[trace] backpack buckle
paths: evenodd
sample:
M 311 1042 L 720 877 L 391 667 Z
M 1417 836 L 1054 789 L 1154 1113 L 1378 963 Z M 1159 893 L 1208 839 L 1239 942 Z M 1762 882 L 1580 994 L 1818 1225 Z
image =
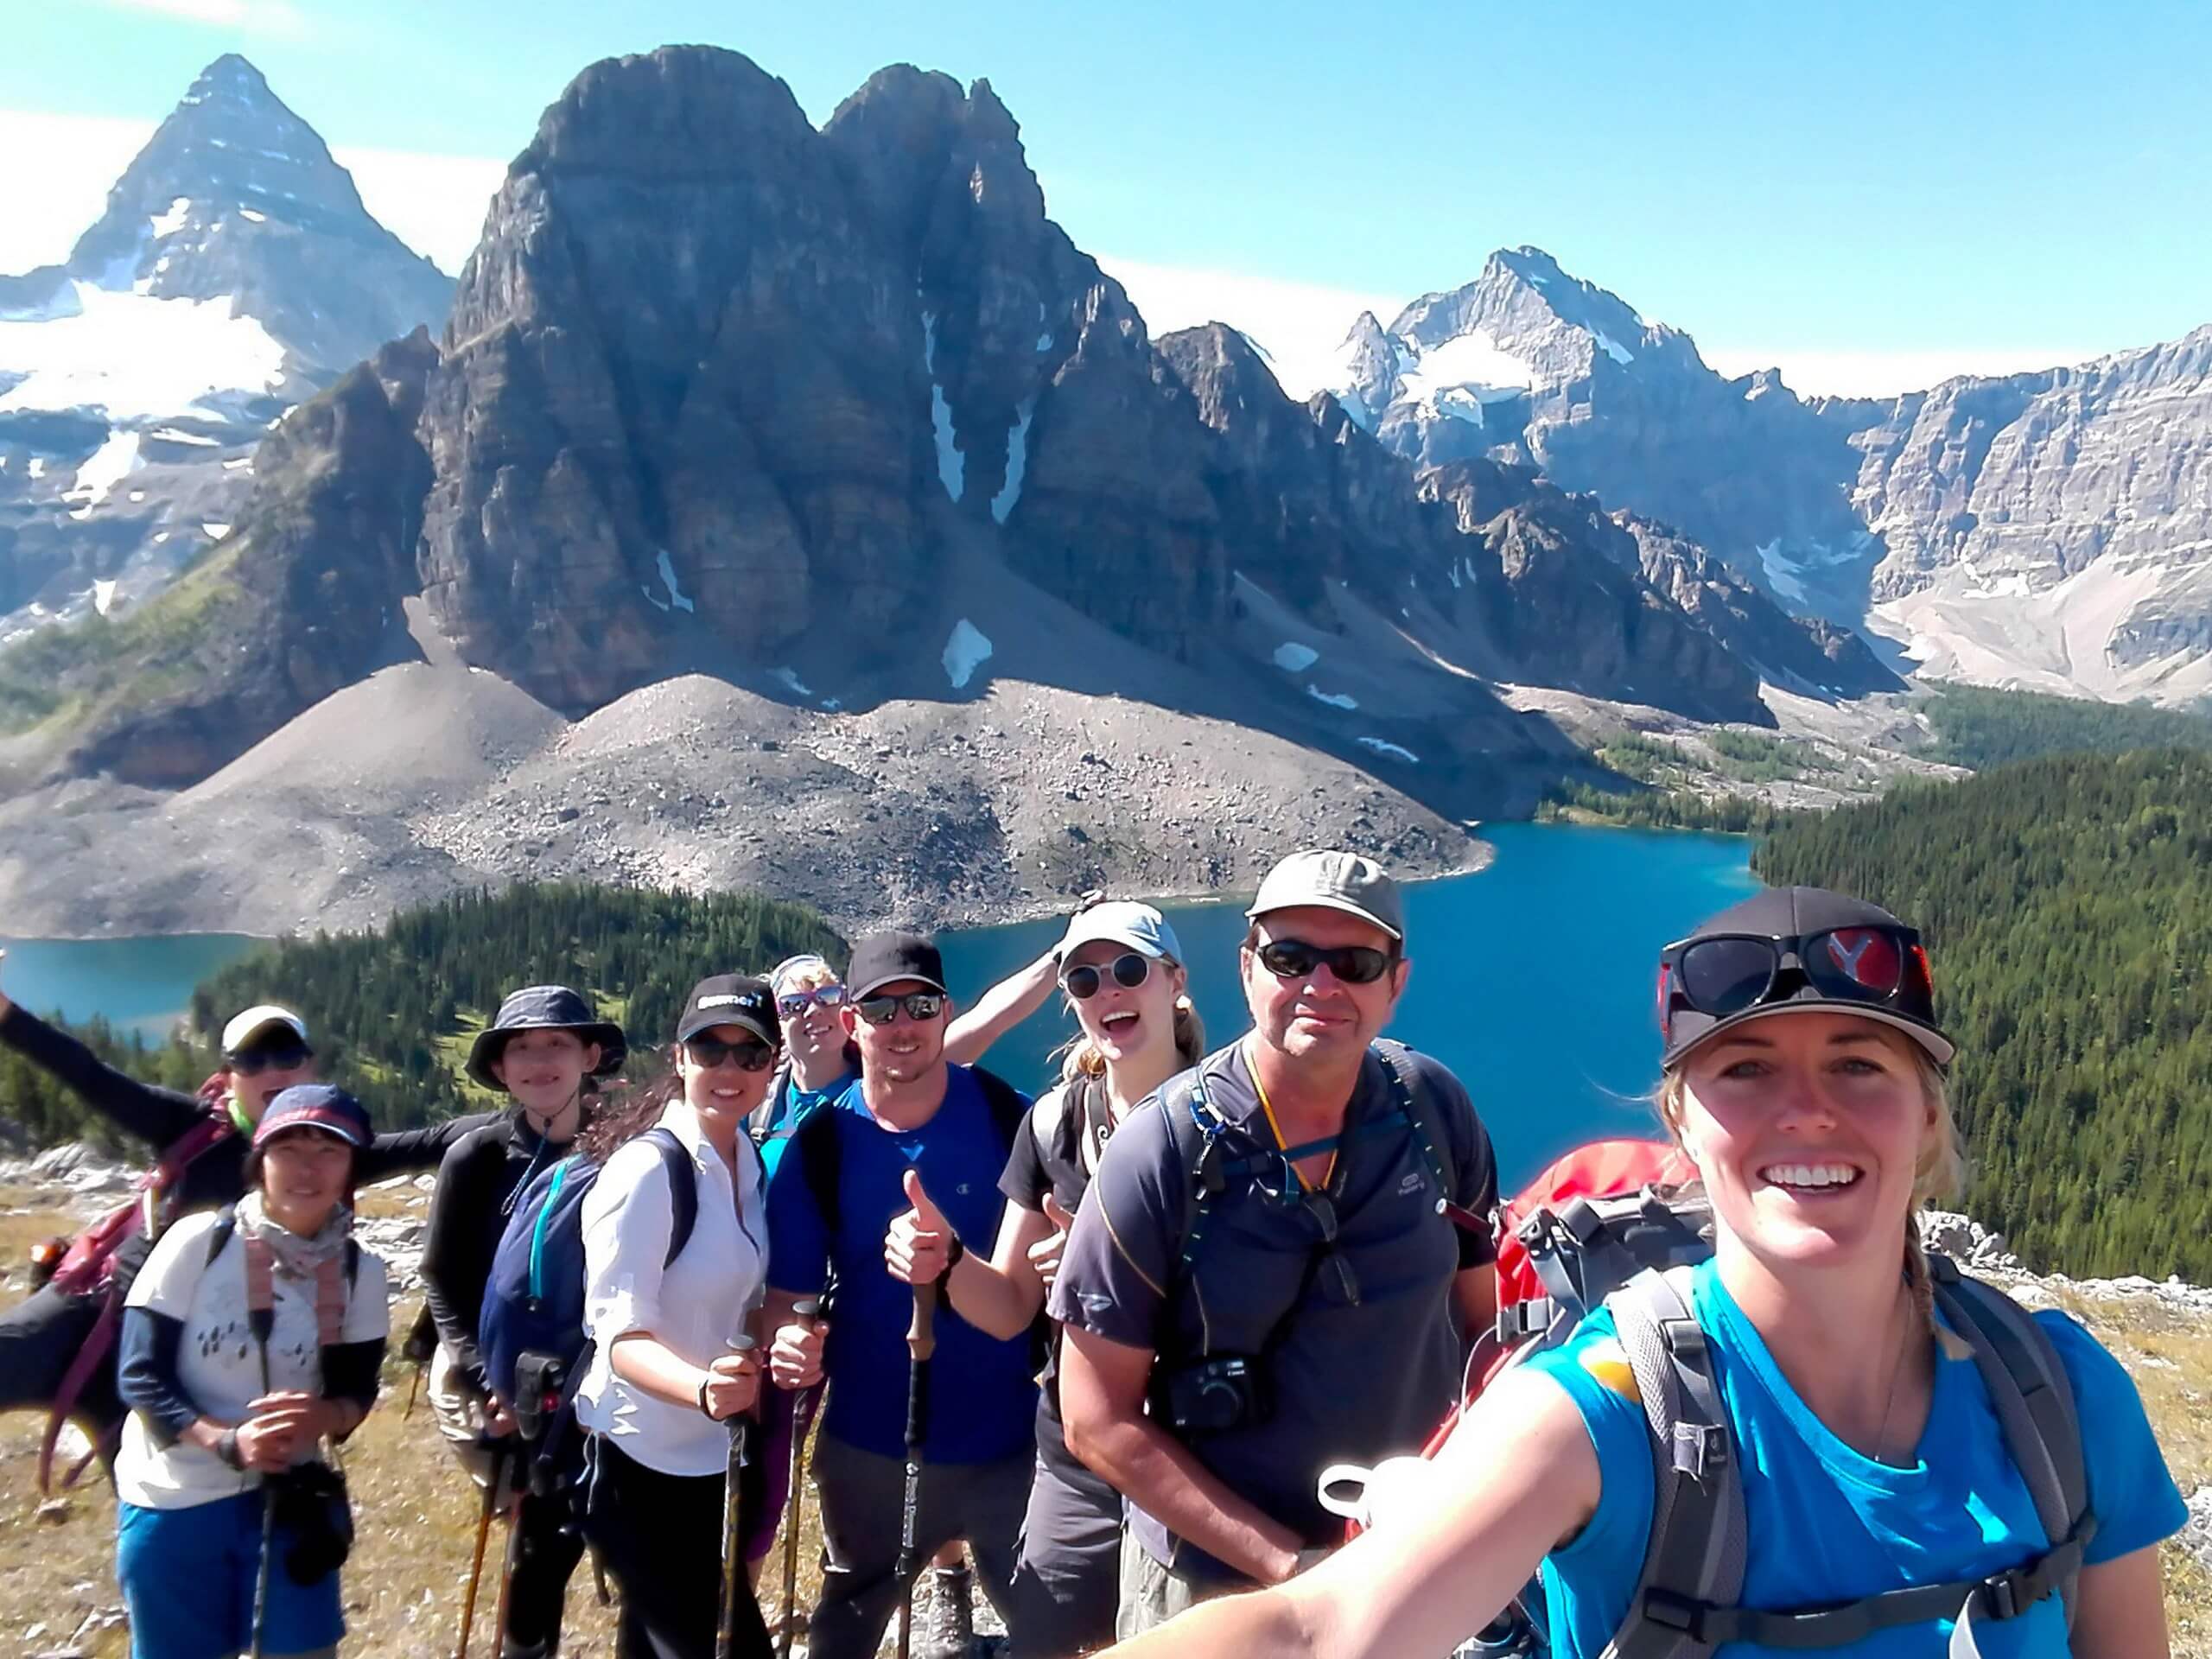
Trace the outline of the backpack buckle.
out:
M 2009 1573 L 1985 1580 L 1980 1587 L 1987 1606 L 1987 1617 L 1997 1621 L 2009 1620 L 2018 1616 L 2024 1609 L 2014 1579 Z
M 1672 1467 L 1703 1485 L 1709 1476 L 1726 1465 L 1730 1454 L 1729 1434 L 1724 1425 L 1676 1423 L 1673 1429 Z

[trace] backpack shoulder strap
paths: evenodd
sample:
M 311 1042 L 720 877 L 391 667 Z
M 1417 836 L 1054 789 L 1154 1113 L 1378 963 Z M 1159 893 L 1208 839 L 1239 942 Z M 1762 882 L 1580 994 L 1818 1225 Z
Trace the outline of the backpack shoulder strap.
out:
M 839 1193 L 842 1137 L 835 1120 L 841 1109 L 833 1102 L 825 1102 L 807 1115 L 792 1131 L 785 1154 L 787 1159 L 795 1155 L 801 1160 L 804 1179 L 828 1236 L 834 1238 L 839 1229 Z
M 1452 1201 L 1456 1190 L 1447 1175 L 1446 1159 L 1439 1148 L 1440 1141 L 1446 1147 L 1453 1145 L 1418 1068 L 1412 1062 L 1411 1052 L 1403 1045 L 1391 1040 L 1377 1040 L 1373 1046 L 1390 1081 L 1396 1105 L 1410 1128 L 1423 1162 L 1436 1186 L 1438 1198 Z
M 674 1262 L 688 1243 L 696 1225 L 698 1206 L 696 1169 L 690 1151 L 672 1131 L 660 1126 L 646 1132 L 660 1156 L 671 1188 L 672 1226 L 663 1268 Z
M 2056 1567 L 2070 1623 L 2082 1555 L 2097 1527 L 2089 1503 L 2081 1424 L 2070 1380 L 2048 1333 L 2032 1314 L 1999 1288 L 1961 1272 L 1949 1257 L 1932 1251 L 1928 1259 L 1937 1306 L 1967 1343 L 1996 1409 L 2009 1450 L 2031 1492 L 2054 1554 L 2067 1552 Z
M 772 1072 L 769 1085 L 761 1104 L 748 1116 L 746 1127 L 756 1146 L 763 1145 L 770 1137 L 771 1126 L 784 1100 L 791 1075 L 791 1062 L 786 1056 L 778 1063 Z
M 233 1236 L 237 1229 L 237 1217 L 235 1205 L 225 1205 L 219 1211 L 207 1236 L 202 1262 L 203 1268 L 211 1266 Z
M 1705 1659 L 1719 1644 L 1703 1633 L 1700 1615 L 1709 1609 L 1734 1607 L 1740 1596 L 1749 1542 L 1744 1499 L 1734 1446 L 1707 1341 L 1692 1309 L 1690 1267 L 1644 1271 L 1607 1299 L 1648 1419 L 1655 1478 L 1653 1515 L 1645 1557 L 1626 1615 L 1604 1651 L 1604 1659 Z

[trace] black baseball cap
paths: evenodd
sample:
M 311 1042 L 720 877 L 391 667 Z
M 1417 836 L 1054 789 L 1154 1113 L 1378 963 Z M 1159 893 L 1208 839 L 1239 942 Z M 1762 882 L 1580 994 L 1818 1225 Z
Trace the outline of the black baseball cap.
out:
M 855 947 L 847 976 L 849 999 L 857 1002 L 885 984 L 912 980 L 949 996 L 941 954 L 932 939 L 919 934 L 894 932 L 875 935 L 862 940 Z
M 1910 1037 L 1940 1067 L 1950 1065 L 1955 1047 L 1936 1021 L 1931 981 L 1918 934 L 1886 909 L 1853 897 L 1815 887 L 1768 888 L 1715 916 L 1662 952 L 1659 995 L 1666 1069 L 1716 1034 L 1778 1014 L 1816 1010 L 1846 1013 L 1890 1026 Z
M 720 1025 L 734 1025 L 753 1033 L 772 1050 L 781 1047 L 781 1032 L 775 1011 L 774 996 L 766 980 L 750 976 L 722 975 L 702 979 L 691 991 L 677 1022 L 676 1038 L 679 1043 Z

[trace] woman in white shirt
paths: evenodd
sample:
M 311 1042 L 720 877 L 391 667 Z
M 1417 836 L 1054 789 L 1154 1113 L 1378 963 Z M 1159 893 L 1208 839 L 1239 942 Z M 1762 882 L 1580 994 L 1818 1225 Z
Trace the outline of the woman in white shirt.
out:
M 134 1659 L 224 1659 L 255 1646 L 257 1599 L 261 1652 L 299 1657 L 333 1653 L 344 1630 L 337 1566 L 345 1554 L 330 1508 L 309 1494 L 302 1471 L 317 1462 L 321 1443 L 350 1436 L 374 1403 L 388 1329 L 385 1265 L 352 1240 L 354 1160 L 371 1140 L 367 1114 L 347 1093 L 327 1084 L 302 1084 L 278 1093 L 256 1125 L 245 1170 L 248 1191 L 234 1208 L 187 1216 L 163 1234 L 131 1287 L 124 1317 L 118 1382 L 129 1415 L 114 1468 L 118 1499 L 118 1575 L 130 1618 Z M 279 1478 L 276 1528 L 264 1564 L 264 1481 Z
M 582 1206 L 587 1331 L 594 1347 L 578 1396 L 577 1418 L 591 1433 L 585 1532 L 623 1592 L 617 1659 L 707 1659 L 714 1653 L 721 1580 L 721 1550 L 730 1419 L 755 1409 L 760 1371 L 752 1355 L 732 1351 L 734 1338 L 753 1335 L 764 1294 L 766 1245 L 763 1171 L 744 1123 L 765 1096 L 779 1040 L 773 998 L 765 980 L 722 975 L 699 982 L 677 1021 L 675 1074 L 632 1107 L 586 1129 L 578 1146 L 605 1166 Z M 772 1648 L 746 1574 L 736 1573 L 735 1653 L 766 1656 Z M 670 1163 L 643 1135 L 658 1127 L 688 1151 L 696 1205 L 681 1205 Z M 694 1213 L 690 1230 L 671 1256 L 680 1206 Z

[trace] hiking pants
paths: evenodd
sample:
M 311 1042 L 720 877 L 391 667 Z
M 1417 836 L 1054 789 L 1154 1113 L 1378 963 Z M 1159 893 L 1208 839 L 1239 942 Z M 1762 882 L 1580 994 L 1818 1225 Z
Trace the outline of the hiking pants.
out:
M 1040 1398 L 1036 1421 L 1037 1452 L 1011 1595 L 1009 1659 L 1055 1659 L 1104 1648 L 1115 1640 L 1123 1504 L 1121 1494 L 1067 1450 L 1061 1422 Z
M 905 1474 L 903 1461 L 857 1449 L 824 1433 L 818 1436 L 812 1469 L 821 1503 L 825 1559 L 823 1592 L 810 1624 L 810 1659 L 872 1659 L 911 1580 L 902 1582 L 895 1573 L 902 1529 Z M 985 1592 L 1008 1624 L 1014 1643 L 1025 1639 L 1013 1627 L 1010 1593 L 1016 1541 L 1028 1495 L 1033 1458 L 1026 1452 L 988 1464 L 925 1464 L 919 1485 L 915 1563 L 925 1567 L 940 1548 L 956 1539 L 967 1541 Z
M 514 1567 L 508 1592 L 506 1627 L 501 1633 L 501 1659 L 540 1659 L 557 1648 L 568 1584 L 585 1548 L 570 1491 L 564 1490 L 542 1494 L 524 1492 L 515 1512 L 508 1558 Z M 438 1429 L 471 1479 L 481 1489 L 491 1479 L 495 1459 L 477 1440 L 484 1420 L 481 1404 L 463 1384 L 442 1344 L 431 1360 L 429 1395 Z M 512 1457 L 498 1459 L 502 1502 L 527 1478 L 527 1470 L 517 1470 Z
M 1157 1627 L 1204 1601 L 1254 1588 L 1252 1582 L 1240 1579 L 1195 1580 L 1179 1576 L 1155 1560 L 1131 1529 L 1124 1533 L 1120 1547 L 1120 1577 L 1116 1638 L 1126 1642 Z
M 104 1298 L 99 1294 L 67 1294 L 48 1285 L 0 1316 L 0 1411 L 26 1408 L 50 1409 L 69 1368 L 93 1330 Z M 86 1382 L 73 1413 L 95 1443 L 107 1449 L 125 1414 L 118 1392 L 116 1353 L 114 1345 Z
M 721 1599 L 724 1476 L 688 1477 L 662 1473 L 629 1459 L 609 1437 L 595 1435 L 591 1440 L 585 1532 L 620 1592 L 620 1613 L 615 1649 L 617 1659 L 713 1659 Z M 738 1572 L 734 1652 L 748 1659 L 771 1659 L 772 1645 L 742 1566 Z M 757 1493 L 757 1482 L 750 1478 L 741 1491 L 741 1508 Z M 761 1466 L 756 1456 L 747 1477 Z

